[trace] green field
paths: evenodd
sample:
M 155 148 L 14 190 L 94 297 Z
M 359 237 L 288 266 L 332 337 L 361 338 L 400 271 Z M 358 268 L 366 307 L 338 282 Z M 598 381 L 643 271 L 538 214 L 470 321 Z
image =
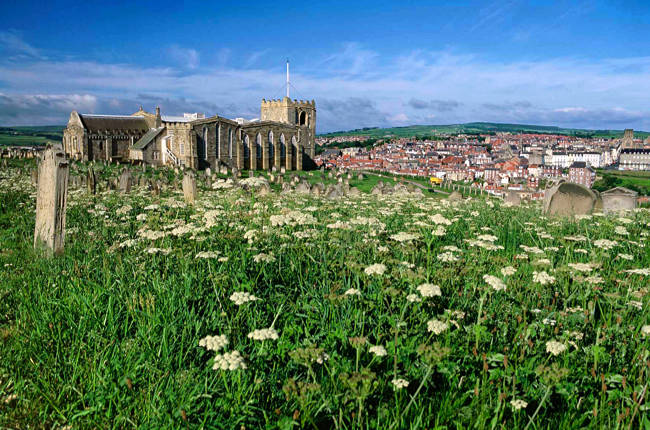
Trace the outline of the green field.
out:
M 44 145 L 48 143 L 60 143 L 62 139 L 62 133 L 65 126 L 37 126 L 31 127 L 27 126 L 15 127 L 0 127 L 0 146 L 23 146 Z
M 366 135 L 372 138 L 397 137 L 433 137 L 438 135 L 467 134 L 487 134 L 499 132 L 552 134 L 569 135 L 584 137 L 598 137 L 619 138 L 623 137 L 623 130 L 597 130 L 564 128 L 552 126 L 547 126 L 475 122 L 473 123 L 442 125 L 415 125 L 402 127 L 380 128 L 368 128 L 322 134 L 320 137 L 329 137 L 345 135 Z M 646 138 L 650 133 L 641 131 L 635 131 L 635 137 Z
M 623 171 L 598 169 L 597 173 L 599 178 L 593 185 L 592 188 L 602 192 L 615 187 L 623 187 L 637 191 L 639 195 L 650 196 L 650 171 Z
M 157 197 L 136 186 L 128 196 L 110 190 L 92 197 L 82 188 L 68 191 L 66 250 L 62 257 L 48 259 L 33 250 L 35 199 L 27 168 L 32 161 L 18 160 L 0 172 L 0 414 L 0 428 L 130 428 L 317 429 L 498 428 L 509 429 L 650 428 L 647 391 L 650 378 L 649 246 L 650 210 L 641 210 L 618 217 L 590 216 L 561 220 L 542 216 L 537 206 L 512 207 L 475 198 L 458 203 L 426 196 L 396 195 L 346 197 L 334 200 L 293 193 L 262 196 L 241 189 L 215 190 L 201 187 L 197 204 L 188 207 L 179 191 L 168 191 Z M 119 169 L 97 167 L 97 174 L 105 179 Z M 83 173 L 87 166 L 72 163 L 73 174 Z

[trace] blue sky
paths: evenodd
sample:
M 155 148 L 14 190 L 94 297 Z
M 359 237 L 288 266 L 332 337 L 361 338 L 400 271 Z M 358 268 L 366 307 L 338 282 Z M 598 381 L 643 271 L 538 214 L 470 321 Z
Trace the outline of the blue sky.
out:
M 392 126 L 483 121 L 527 123 L 592 128 L 623 128 L 650 129 L 650 2 L 617 0 L 533 1 L 516 0 L 488 1 L 383 2 L 375 1 L 284 2 L 84 2 L 0 3 L 0 125 L 65 124 L 71 110 L 89 113 L 133 113 L 141 104 L 149 111 L 159 104 L 166 115 L 194 111 L 233 117 L 257 118 L 261 98 L 275 98 L 283 96 L 285 58 L 292 60 L 292 97 L 316 100 L 319 132 L 374 126 Z

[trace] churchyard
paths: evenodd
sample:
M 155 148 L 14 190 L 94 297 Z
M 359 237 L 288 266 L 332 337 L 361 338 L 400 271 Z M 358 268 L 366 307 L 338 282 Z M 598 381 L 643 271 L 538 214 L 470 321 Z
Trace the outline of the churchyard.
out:
M 70 164 L 69 169 L 63 250 L 57 257 L 34 244 L 37 176 L 34 160 L 10 160 L 0 173 L 0 427 L 93 428 L 439 428 L 650 428 L 647 397 L 650 366 L 650 315 L 648 305 L 650 211 L 642 209 L 620 213 L 559 217 L 543 216 L 541 204 L 503 202 L 478 196 L 453 201 L 388 181 L 379 191 L 377 179 L 303 171 L 304 182 L 291 179 L 294 173 L 235 177 L 229 172 L 185 176 L 181 171 L 132 168 L 127 174 L 117 165 Z

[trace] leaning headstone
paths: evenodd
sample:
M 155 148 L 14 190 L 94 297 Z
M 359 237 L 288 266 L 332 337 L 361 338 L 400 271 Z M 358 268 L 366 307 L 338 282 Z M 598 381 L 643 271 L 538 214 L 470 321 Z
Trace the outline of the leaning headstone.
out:
M 304 181 L 298 183 L 295 189 L 296 193 L 305 194 L 309 194 L 311 190 L 311 188 L 308 182 Z
M 31 182 L 33 186 L 37 186 L 38 182 L 38 177 L 39 173 L 38 168 L 31 170 Z
M 120 176 L 119 181 L 119 189 L 121 193 L 128 193 L 131 191 L 132 183 L 132 178 L 129 170 L 125 168 Z
M 48 147 L 44 152 L 38 167 L 39 171 L 39 179 L 37 190 L 36 215 L 34 242 L 34 248 L 44 248 L 48 255 L 61 255 L 64 250 L 66 208 L 69 167 L 64 153 Z
M 632 210 L 636 208 L 638 192 L 622 187 L 616 187 L 614 188 L 600 193 L 602 200 L 604 213 L 613 213 L 628 210 Z
M 194 204 L 197 196 L 197 190 L 196 179 L 193 171 L 189 170 L 185 172 L 182 183 L 183 192 L 185 200 L 187 204 Z
M 267 182 L 265 182 L 261 184 L 258 190 L 258 195 L 261 196 L 265 196 L 270 194 L 271 193 L 271 189 L 269 183 Z
M 452 201 L 461 201 L 462 199 L 462 195 L 461 193 L 457 191 L 453 191 L 447 198 L 447 200 Z
M 598 196 L 590 189 L 582 185 L 561 181 L 545 191 L 544 204 L 544 213 L 548 215 L 569 216 L 583 214 L 590 214 L 594 209 L 598 202 Z
M 521 199 L 520 195 L 517 191 L 513 190 L 508 190 L 505 197 L 505 202 L 512 204 L 514 206 L 519 206 L 521 203 Z

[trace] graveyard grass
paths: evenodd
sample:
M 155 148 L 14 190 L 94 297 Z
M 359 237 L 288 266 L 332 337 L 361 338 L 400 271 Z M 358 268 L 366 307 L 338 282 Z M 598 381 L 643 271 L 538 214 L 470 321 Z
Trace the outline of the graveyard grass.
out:
M 200 183 L 196 205 L 187 206 L 180 191 L 167 191 L 156 197 L 136 185 L 128 196 L 111 190 L 91 197 L 83 188 L 69 190 L 65 255 L 46 259 L 32 250 L 35 197 L 29 174 L 14 160 L 0 176 L 0 427 L 73 428 L 394 428 L 649 428 L 648 399 L 650 328 L 648 302 L 650 214 L 646 208 L 620 216 L 587 216 L 571 220 L 544 218 L 536 206 L 513 207 L 476 198 L 455 204 L 431 197 L 404 195 L 346 197 L 334 200 L 303 195 L 274 193 L 263 198 L 239 189 L 210 190 Z M 84 166 L 73 165 L 71 175 L 83 173 Z M 96 172 L 102 180 L 110 176 L 110 170 Z

